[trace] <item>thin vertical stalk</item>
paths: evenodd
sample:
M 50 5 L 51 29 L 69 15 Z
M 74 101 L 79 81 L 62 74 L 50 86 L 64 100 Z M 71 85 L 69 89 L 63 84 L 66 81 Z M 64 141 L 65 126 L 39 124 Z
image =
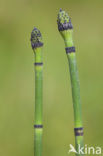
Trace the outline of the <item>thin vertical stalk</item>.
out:
M 64 40 L 65 44 L 65 48 L 68 60 L 69 67 L 70 73 L 71 82 L 72 94 L 73 101 L 74 117 L 74 123 L 75 129 L 74 127 L 75 137 L 75 144 L 77 153 L 76 154 L 77 156 L 81 156 L 83 155 L 82 151 L 80 154 L 79 149 L 83 147 L 83 126 L 82 121 L 81 108 L 80 91 L 80 87 L 78 73 L 77 65 L 76 60 L 75 48 L 73 42 L 72 36 L 73 28 L 71 21 L 68 15 L 64 10 L 63 12 L 60 8 L 60 11 L 58 15 L 58 28 Z
M 34 156 L 42 156 L 42 141 L 43 125 L 43 58 L 42 49 L 43 43 L 41 42 L 42 40 L 41 34 L 39 30 L 36 28 L 34 28 L 31 34 L 31 42 L 32 48 L 34 52 L 35 58 L 35 64 L 34 62 L 35 68 L 35 117 L 34 134 Z

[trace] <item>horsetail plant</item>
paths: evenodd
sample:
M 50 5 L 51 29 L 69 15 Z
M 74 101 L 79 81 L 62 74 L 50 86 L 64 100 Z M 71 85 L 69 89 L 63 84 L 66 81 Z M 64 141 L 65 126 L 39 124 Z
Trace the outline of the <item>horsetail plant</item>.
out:
M 36 28 L 34 28 L 31 34 L 31 45 L 34 52 L 35 58 L 35 64 L 34 62 L 35 68 L 35 117 L 34 134 L 34 156 L 41 156 L 42 154 L 42 138 L 43 124 L 42 126 L 43 118 L 42 119 L 43 114 L 42 97 L 43 89 L 43 76 L 42 78 L 43 72 L 43 54 L 42 49 L 43 45 L 42 38 L 40 31 Z
M 70 17 L 68 15 L 64 10 L 63 12 L 61 8 L 58 15 L 57 23 L 58 25 L 58 29 L 60 33 L 64 40 L 65 44 L 65 48 L 68 60 L 70 73 L 71 82 L 72 92 L 73 103 L 74 113 L 74 123 L 75 129 L 74 127 L 75 137 L 75 144 L 77 153 L 76 154 L 77 156 L 81 156 L 82 154 L 79 153 L 79 147 L 83 148 L 83 128 L 82 121 L 81 108 L 80 91 L 80 87 L 78 75 L 78 71 L 77 67 L 76 58 L 75 49 L 72 37 L 73 29 L 73 28 Z

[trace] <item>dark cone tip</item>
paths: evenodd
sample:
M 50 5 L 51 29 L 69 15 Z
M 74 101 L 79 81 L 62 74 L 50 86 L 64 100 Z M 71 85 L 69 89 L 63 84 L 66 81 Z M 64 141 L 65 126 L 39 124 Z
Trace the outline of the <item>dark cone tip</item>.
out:
M 40 31 L 35 27 L 34 28 L 31 33 L 31 43 L 32 49 L 36 49 L 35 48 L 43 46 L 42 40 L 42 36 Z
M 61 31 L 70 29 L 74 29 L 73 28 L 70 17 L 69 16 L 66 12 L 61 9 L 60 10 L 58 14 L 57 25 L 58 23 L 58 30 Z

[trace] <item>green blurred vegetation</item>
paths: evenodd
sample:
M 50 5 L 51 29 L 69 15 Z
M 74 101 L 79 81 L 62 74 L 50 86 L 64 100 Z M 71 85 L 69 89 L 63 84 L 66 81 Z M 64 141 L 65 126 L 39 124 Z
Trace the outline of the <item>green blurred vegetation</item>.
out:
M 34 131 L 33 127 L 34 121 L 34 90 L 35 86 L 34 79 L 34 68 L 33 64 L 34 60 L 34 55 L 30 43 L 30 34 L 34 26 L 39 28 L 42 33 L 44 41 L 44 125 L 43 148 L 43 155 L 48 156 L 64 156 L 68 155 L 69 145 L 70 143 L 74 145 L 73 120 L 73 113 L 71 91 L 69 72 L 67 59 L 65 53 L 63 41 L 57 29 L 57 25 L 56 21 L 59 8 L 62 8 L 68 12 L 72 18 L 72 22 L 74 26 L 74 40 L 76 48 L 81 90 L 82 110 L 85 132 L 85 143 L 91 146 L 99 146 L 103 147 L 103 101 L 102 97 L 103 89 L 103 49 L 102 45 L 103 45 L 103 2 L 102 0 L 85 0 L 87 1 L 79 0 L 56 0 L 49 1 L 45 0 L 43 1 L 37 0 L 0 0 L 0 155 L 5 156 L 33 156 L 33 151 Z

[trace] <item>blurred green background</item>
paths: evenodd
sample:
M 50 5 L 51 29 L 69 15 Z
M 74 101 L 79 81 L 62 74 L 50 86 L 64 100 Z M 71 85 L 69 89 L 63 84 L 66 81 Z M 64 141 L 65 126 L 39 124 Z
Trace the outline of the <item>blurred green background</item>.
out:
M 74 144 L 74 134 L 73 130 L 74 126 L 73 119 L 73 112 L 70 79 L 67 59 L 64 48 L 64 43 L 57 29 L 57 15 L 60 8 L 66 10 L 72 18 L 72 22 L 74 27 L 74 41 L 77 53 L 77 61 L 79 70 L 79 74 L 81 90 L 82 110 L 85 131 L 85 143 L 89 146 L 99 146 L 103 147 L 103 94 L 103 44 L 103 0 L 54 0 L 50 1 L 46 0 L 0 0 L 0 156 L 33 156 L 34 128 L 33 130 L 34 120 L 34 92 L 35 84 L 34 77 L 35 79 L 34 70 L 34 56 L 30 42 L 30 34 L 34 26 L 40 29 L 42 33 L 44 42 L 44 46 L 43 50 L 44 54 L 44 118 L 43 155 L 48 156 L 68 156 L 69 144 Z

